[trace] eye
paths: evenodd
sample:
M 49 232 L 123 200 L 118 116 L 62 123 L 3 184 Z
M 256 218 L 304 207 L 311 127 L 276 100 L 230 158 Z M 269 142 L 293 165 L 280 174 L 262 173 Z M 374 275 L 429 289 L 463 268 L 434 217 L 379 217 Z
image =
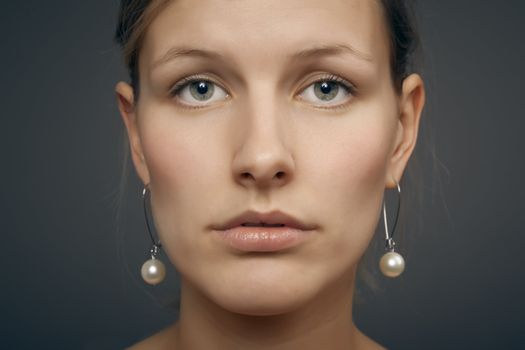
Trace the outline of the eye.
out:
M 214 102 L 224 100 L 228 97 L 228 93 L 216 83 L 207 78 L 195 76 L 191 76 L 183 79 L 175 84 L 170 93 L 170 95 L 176 98 L 181 104 L 190 108 L 195 108 L 204 107 Z
M 304 89 L 299 96 L 300 99 L 321 107 L 330 107 L 342 105 L 354 95 L 355 89 L 352 84 L 343 79 L 333 75 L 330 75 L 317 80 Z

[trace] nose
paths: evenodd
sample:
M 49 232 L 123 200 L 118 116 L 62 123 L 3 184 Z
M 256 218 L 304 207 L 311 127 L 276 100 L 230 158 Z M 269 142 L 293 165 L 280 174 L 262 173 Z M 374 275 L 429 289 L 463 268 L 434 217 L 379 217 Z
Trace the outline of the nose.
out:
M 234 157 L 232 166 L 234 178 L 236 182 L 247 188 L 261 188 L 280 187 L 291 181 L 294 175 L 294 158 L 285 141 L 290 131 L 283 115 L 279 115 L 278 107 L 268 99 L 263 103 L 253 104 L 247 107 L 241 116 L 243 132 Z M 264 100 L 259 98 L 260 102 Z

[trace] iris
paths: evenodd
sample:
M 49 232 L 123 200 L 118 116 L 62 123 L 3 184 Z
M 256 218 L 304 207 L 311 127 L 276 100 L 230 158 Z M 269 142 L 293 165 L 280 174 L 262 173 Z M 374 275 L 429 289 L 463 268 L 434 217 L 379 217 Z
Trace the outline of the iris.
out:
M 322 100 L 328 101 L 334 98 L 337 94 L 339 89 L 339 85 L 333 82 L 324 82 L 320 83 L 316 83 L 314 86 L 314 92 L 316 96 Z
M 199 82 L 194 82 L 190 84 L 190 92 L 192 96 L 193 97 L 198 100 L 203 101 L 207 100 L 208 99 L 212 96 L 214 91 L 214 87 L 212 83 L 204 81 L 197 81 Z

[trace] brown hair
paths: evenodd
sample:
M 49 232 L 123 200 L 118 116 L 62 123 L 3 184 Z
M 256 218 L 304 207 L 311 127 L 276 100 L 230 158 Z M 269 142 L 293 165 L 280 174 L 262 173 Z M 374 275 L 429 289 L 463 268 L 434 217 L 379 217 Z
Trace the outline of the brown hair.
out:
M 125 63 L 129 73 L 136 100 L 138 100 L 140 84 L 139 85 L 138 58 L 143 38 L 148 27 L 158 13 L 168 4 L 171 0 L 121 0 L 117 26 L 115 34 L 115 40 L 122 48 Z M 400 91 L 403 80 L 414 68 L 414 53 L 419 45 L 419 37 L 415 28 L 412 7 L 412 1 L 404 0 L 381 0 L 390 36 L 391 68 L 392 78 L 396 90 Z
M 120 46 L 123 52 L 124 61 L 127 66 L 136 100 L 139 94 L 139 85 L 138 58 L 144 36 L 146 31 L 150 24 L 156 16 L 171 0 L 121 0 L 117 26 L 114 39 Z
M 413 10 L 413 2 L 404 0 L 381 0 L 383 7 L 390 35 L 391 73 L 395 88 L 400 91 L 403 81 L 415 68 L 415 53 L 420 46 L 420 38 L 417 31 L 415 23 L 415 18 Z

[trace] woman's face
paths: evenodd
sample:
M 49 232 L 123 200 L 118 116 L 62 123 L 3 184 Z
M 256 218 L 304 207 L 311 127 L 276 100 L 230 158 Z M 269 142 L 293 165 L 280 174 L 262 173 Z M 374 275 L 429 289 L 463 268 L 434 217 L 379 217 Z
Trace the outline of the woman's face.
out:
M 400 178 L 413 145 L 407 141 L 407 130 L 415 134 L 401 119 L 403 96 L 395 93 L 390 76 L 388 36 L 380 3 L 366 0 L 204 1 L 178 0 L 170 3 L 154 20 L 146 33 L 140 55 L 140 98 L 133 107 L 129 87 L 121 83 L 116 90 L 130 102 L 123 114 L 130 137 L 134 164 L 143 182 L 150 184 L 154 221 L 165 251 L 187 283 L 199 290 L 212 301 L 228 310 L 248 314 L 276 314 L 294 309 L 340 282 L 351 285 L 356 265 L 371 239 L 377 224 L 384 190 Z M 279 210 L 317 228 L 313 234 L 292 249 L 261 253 L 237 251 L 219 239 L 213 229 L 247 210 L 265 212 Z M 181 79 L 196 76 L 193 83 Z

